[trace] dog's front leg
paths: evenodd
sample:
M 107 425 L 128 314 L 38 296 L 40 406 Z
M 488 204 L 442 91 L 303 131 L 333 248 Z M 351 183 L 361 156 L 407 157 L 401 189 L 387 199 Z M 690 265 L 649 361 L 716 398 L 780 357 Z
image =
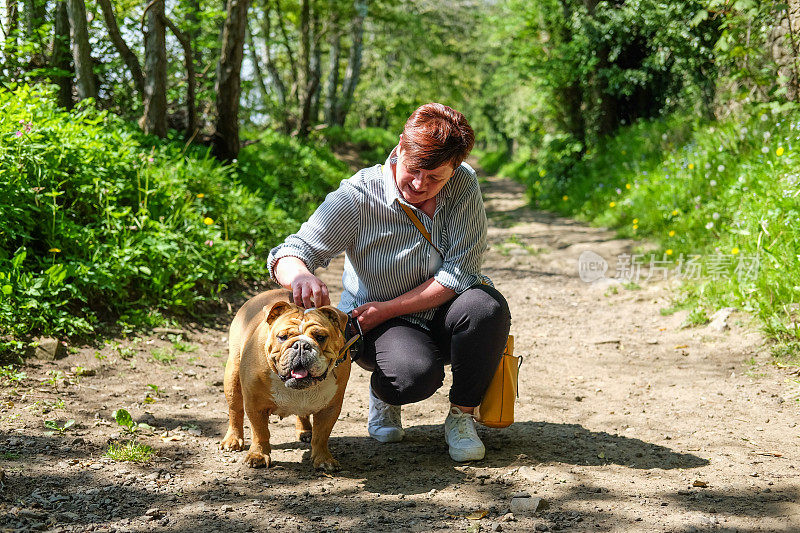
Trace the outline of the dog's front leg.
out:
M 336 403 L 318 412 L 313 414 L 313 426 L 311 440 L 311 456 L 313 463 L 315 469 L 321 469 L 328 472 L 338 471 L 339 467 L 339 462 L 332 455 L 329 450 L 328 445 L 329 438 L 333 427 L 341 411 L 341 403 Z
M 253 435 L 250 448 L 244 461 L 251 468 L 270 467 L 270 455 L 271 449 L 269 441 L 270 437 L 269 426 L 269 422 L 270 410 L 264 407 L 251 407 L 246 406 L 247 416 L 250 421 Z

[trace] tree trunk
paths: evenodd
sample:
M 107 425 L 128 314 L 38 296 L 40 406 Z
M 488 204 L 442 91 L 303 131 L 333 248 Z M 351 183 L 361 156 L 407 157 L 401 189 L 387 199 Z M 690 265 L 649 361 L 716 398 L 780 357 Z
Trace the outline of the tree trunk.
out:
M 25 0 L 25 34 L 27 38 L 32 39 L 35 30 L 45 22 L 46 14 L 46 3 L 42 0 Z
M 187 4 L 189 8 L 186 18 L 188 25 L 188 29 L 186 32 L 190 40 L 195 64 L 195 71 L 202 62 L 202 52 L 197 45 L 197 40 L 200 34 L 201 27 L 198 15 L 201 10 L 199 0 L 188 0 Z
M 73 61 L 75 69 L 77 92 L 79 100 L 96 97 L 97 93 L 92 65 L 91 50 L 89 41 L 86 12 L 84 0 L 68 0 L 68 12 L 71 32 Z
M 346 73 L 342 88 L 342 96 L 337 105 L 336 114 L 336 124 L 343 126 L 352 103 L 354 91 L 358 83 L 360 75 L 363 45 L 364 22 L 367 15 L 368 4 L 368 0 L 355 0 L 354 4 L 356 16 L 353 22 L 353 42 L 350 51 Z
M 110 0 L 97 0 L 102 12 L 109 36 L 116 49 L 129 69 L 135 86 L 141 99 L 144 94 L 144 78 L 139 60 L 125 42 L 120 32 Z
M 16 65 L 16 58 L 18 51 L 19 10 L 18 0 L 6 0 L 5 4 L 6 8 L 6 19 L 8 26 L 4 32 L 3 49 L 9 75 L 11 77 Z
M 190 140 L 196 135 L 197 129 L 196 106 L 196 94 L 195 85 L 196 81 L 194 60 L 192 46 L 192 42 L 188 34 L 183 32 L 169 19 L 164 16 L 164 23 L 172 32 L 178 40 L 183 49 L 186 72 L 187 91 L 186 104 L 186 124 L 185 137 Z
M 312 77 L 316 80 L 315 87 L 310 96 L 311 100 L 311 106 L 310 121 L 312 125 L 317 124 L 319 120 L 320 108 L 321 78 L 322 77 L 321 66 L 322 59 L 320 42 L 321 38 L 321 33 L 319 17 L 316 12 L 314 14 L 312 28 L 312 36 L 311 71 Z
M 299 106 L 299 99 L 298 95 L 300 85 L 296 63 L 286 28 L 284 18 L 282 12 L 280 0 L 275 0 L 275 5 L 278 22 L 283 37 L 283 41 L 286 51 L 290 66 L 292 78 L 292 82 L 290 89 L 289 99 L 294 99 Z
M 145 33 L 145 61 L 144 112 L 141 122 L 141 126 L 146 133 L 155 135 L 164 138 L 167 132 L 166 63 L 165 26 L 164 22 L 165 5 L 164 0 L 152 0 L 148 5 L 143 16 L 143 22 L 146 18 L 147 26 Z
M 214 136 L 214 154 L 221 159 L 231 160 L 237 157 L 240 149 L 238 115 L 239 108 L 241 67 L 243 56 L 244 41 L 247 22 L 248 0 L 228 0 L 226 12 L 226 19 L 223 27 L 221 52 L 217 70 L 216 92 L 217 118 Z
M 291 130 L 291 125 L 288 120 L 287 97 L 286 86 L 273 60 L 271 48 L 272 33 L 271 32 L 271 8 L 269 2 L 267 2 L 262 23 L 262 30 L 264 34 L 264 54 L 266 61 L 267 70 L 271 79 L 271 85 L 277 94 L 279 107 L 276 119 L 281 125 L 281 130 L 288 134 Z
M 253 36 L 250 25 L 248 20 L 248 26 L 246 36 L 248 49 L 250 53 L 255 72 L 255 80 L 265 104 L 269 101 L 269 92 L 267 89 L 261 64 L 255 44 L 255 39 Z
M 312 19 L 310 0 L 302 0 L 301 11 L 301 52 L 300 99 L 301 115 L 296 134 L 302 138 L 306 138 L 310 130 L 314 95 L 317 91 L 319 86 L 319 65 L 313 65 L 312 49 L 312 42 L 314 38 L 314 32 L 312 28 L 316 26 L 316 21 Z M 312 18 L 316 18 L 315 12 Z
M 329 58 L 329 67 L 324 110 L 324 120 L 328 126 L 335 124 L 335 116 L 338 96 L 339 74 L 339 67 L 341 51 L 341 37 L 339 27 L 339 16 L 334 2 L 331 2 L 332 18 L 330 25 L 329 36 L 328 40 L 330 45 Z
M 565 85 L 560 93 L 559 98 L 561 106 L 561 113 L 565 129 L 582 144 L 584 151 L 586 140 L 586 127 L 582 108 L 583 96 L 580 80 L 577 76 Z M 567 43 L 572 42 L 572 34 L 568 22 L 572 17 L 572 8 L 567 0 L 561 0 L 562 19 L 559 23 L 558 31 L 562 42 Z M 585 0 L 585 4 L 590 13 L 594 10 L 597 0 Z M 572 68 L 573 72 L 577 69 Z
M 70 57 L 70 37 L 69 20 L 66 0 L 59 0 L 56 6 L 54 17 L 54 36 L 52 46 L 52 53 L 50 62 L 50 66 L 64 72 L 63 74 L 54 76 L 54 83 L 59 87 L 57 99 L 59 106 L 68 109 L 73 108 L 72 93 L 73 86 L 72 81 Z

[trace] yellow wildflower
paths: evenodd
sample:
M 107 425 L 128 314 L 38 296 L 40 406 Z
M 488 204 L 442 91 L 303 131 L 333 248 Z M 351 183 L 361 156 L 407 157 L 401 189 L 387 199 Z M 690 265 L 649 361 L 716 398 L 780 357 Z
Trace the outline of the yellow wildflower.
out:
M 205 194 L 203 193 L 198 193 L 197 196 L 197 198 L 204 198 L 205 196 Z
M 777 156 L 781 156 L 784 152 L 784 148 L 782 146 L 777 148 L 776 153 Z
M 674 230 L 670 230 L 668 235 L 670 236 L 668 237 L 672 237 L 674 236 L 676 232 Z
M 739 248 L 737 247 L 733 247 L 731 251 L 731 252 L 733 255 L 737 255 L 739 252 Z
M 678 214 L 678 210 L 674 210 L 671 212 L 672 216 L 677 216 Z
M 694 165 L 695 164 L 691 163 L 688 165 L 688 169 L 690 170 L 694 169 Z
M 565 194 L 562 198 L 563 201 L 567 201 L 568 200 L 568 196 L 566 195 Z
M 214 224 L 214 220 L 213 219 L 209 217 L 205 217 L 203 220 L 203 223 L 207 225 L 211 225 Z
M 546 171 L 543 169 L 539 171 L 539 175 L 540 177 L 544 177 L 546 175 Z
M 634 225 L 638 224 L 639 220 L 638 218 L 634 218 L 632 222 Z
M 611 207 L 612 208 L 616 206 L 616 202 L 613 201 L 609 203 L 609 207 Z
M 59 253 L 62 251 L 58 248 L 52 248 L 48 250 L 51 253 Z
M 633 230 L 637 230 L 638 229 L 638 225 L 636 224 L 635 224 L 632 226 Z
M 626 189 L 631 189 L 631 185 L 632 184 L 628 183 L 625 185 Z
M 671 255 L 673 254 L 673 250 L 671 249 L 667 249 L 665 252 L 666 255 Z

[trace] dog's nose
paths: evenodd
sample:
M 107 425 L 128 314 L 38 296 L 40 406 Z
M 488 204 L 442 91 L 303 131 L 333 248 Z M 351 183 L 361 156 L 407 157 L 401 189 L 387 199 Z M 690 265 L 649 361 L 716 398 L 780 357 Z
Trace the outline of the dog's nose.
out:
M 292 349 L 297 355 L 301 355 L 305 352 L 310 352 L 313 348 L 309 341 L 303 339 L 299 339 L 293 345 Z

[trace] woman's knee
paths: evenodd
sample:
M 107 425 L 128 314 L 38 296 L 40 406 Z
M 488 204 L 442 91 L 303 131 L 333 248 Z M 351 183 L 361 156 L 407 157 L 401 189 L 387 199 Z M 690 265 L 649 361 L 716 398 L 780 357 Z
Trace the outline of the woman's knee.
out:
M 493 287 L 484 285 L 471 288 L 458 295 L 448 311 L 448 318 L 469 323 L 473 327 L 480 327 L 484 325 L 492 327 L 503 327 L 510 324 L 511 317 L 508 303 L 501 293 Z
M 376 395 L 385 402 L 394 405 L 401 405 L 418 402 L 429 397 L 442 386 L 445 376 L 443 364 L 436 361 L 414 360 L 407 358 L 404 365 L 396 370 L 393 375 L 389 375 L 379 370 L 373 373 L 371 382 Z

